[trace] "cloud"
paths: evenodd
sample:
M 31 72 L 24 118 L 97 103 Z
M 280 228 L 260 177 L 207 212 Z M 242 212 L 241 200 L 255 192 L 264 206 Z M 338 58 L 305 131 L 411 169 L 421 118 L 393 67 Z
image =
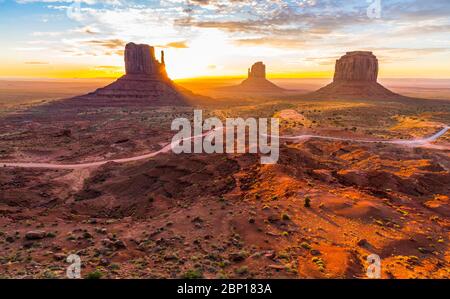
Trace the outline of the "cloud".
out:
M 104 40 L 90 40 L 82 41 L 83 44 L 110 49 L 115 50 L 124 48 L 126 44 L 126 42 L 120 39 L 108 39 Z
M 100 65 L 102 66 L 96 66 L 92 69 L 98 70 L 109 71 L 118 71 L 122 70 L 122 67 L 118 66 L 104 65 Z
M 262 45 L 274 47 L 279 48 L 295 48 L 304 46 L 306 43 L 302 39 L 290 38 L 265 37 L 260 37 L 262 38 L 258 38 L 240 39 L 234 40 L 234 43 L 241 46 L 258 46 Z
M 397 54 L 406 54 L 415 56 L 420 55 L 428 55 L 436 53 L 450 52 L 450 47 L 448 48 L 371 48 L 375 51 Z
M 75 57 L 80 56 L 86 57 L 87 56 L 123 56 L 126 43 L 124 40 L 116 38 L 94 39 L 67 38 L 62 40 L 57 44 L 52 47 L 53 50 L 57 50 L 64 54 L 65 57 L 69 57 L 71 56 Z
M 37 61 L 26 61 L 28 62 L 24 62 L 24 64 L 31 65 L 45 65 L 49 64 L 49 62 Z
M 211 1 L 209 0 L 191 0 L 189 1 L 193 4 L 202 5 L 209 5 Z
M 420 25 L 420 24 L 416 26 L 409 26 L 401 28 L 394 32 L 392 33 L 396 35 L 396 36 L 415 35 L 422 35 L 450 33 L 450 24 L 424 24 Z
M 123 5 L 123 1 L 121 0 L 16 0 L 16 2 L 20 4 L 37 3 L 83 3 L 89 5 L 101 4 L 114 5 L 119 5 L 117 6 Z
M 18 47 L 13 49 L 17 51 L 31 52 L 35 52 L 42 51 L 46 50 L 46 48 L 40 47 Z
M 162 46 L 158 46 L 160 47 L 165 48 L 176 48 L 180 49 L 189 48 L 187 41 L 178 41 L 174 42 L 170 42 Z
M 100 34 L 100 30 L 92 26 L 91 26 L 87 25 L 89 26 L 80 27 L 73 30 L 71 31 L 77 33 L 81 33 L 91 35 L 95 35 Z
M 60 36 L 64 34 L 64 32 L 33 32 L 32 35 L 36 37 L 56 37 Z
M 294 9 L 290 6 L 280 4 L 265 11 L 256 10 L 241 18 L 233 18 L 231 12 L 229 16 L 221 14 L 218 9 L 217 13 L 222 17 L 212 18 L 205 18 L 204 15 L 190 15 L 174 20 L 174 25 L 184 27 L 192 27 L 204 29 L 216 29 L 232 33 L 249 34 L 258 34 L 264 36 L 277 36 L 281 35 L 288 36 L 292 38 L 299 38 L 309 36 L 315 39 L 320 35 L 325 36 L 352 26 L 367 26 L 372 24 L 362 9 L 355 11 L 340 11 L 337 7 L 333 14 L 329 11 L 311 11 L 304 9 L 299 9 L 300 5 Z M 240 14 L 236 11 L 232 13 Z

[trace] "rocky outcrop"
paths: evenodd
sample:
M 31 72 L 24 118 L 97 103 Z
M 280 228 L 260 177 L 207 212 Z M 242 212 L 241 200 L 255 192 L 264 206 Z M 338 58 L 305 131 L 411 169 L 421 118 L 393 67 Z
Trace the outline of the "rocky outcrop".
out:
M 128 43 L 125 48 L 124 58 L 126 74 L 108 86 L 98 89 L 95 92 L 76 98 L 86 100 L 86 104 L 92 105 L 103 106 L 144 105 L 187 105 L 187 98 L 194 95 L 187 90 L 178 86 L 170 80 L 167 74 L 165 64 L 164 51 L 161 52 L 161 61 L 156 60 L 154 47 L 144 44 Z
M 307 95 L 307 97 L 317 99 L 353 99 L 386 100 L 403 99 L 404 97 L 394 93 L 377 82 L 379 68 L 377 58 L 372 52 L 362 51 L 348 52 L 336 61 L 334 77 L 333 82 L 317 91 Z
M 266 78 L 266 66 L 262 63 L 264 62 L 256 62 L 256 63 L 252 65 L 252 67 L 248 69 L 248 78 Z
M 239 85 L 222 88 L 218 89 L 221 91 L 230 92 L 242 92 L 255 94 L 262 93 L 279 93 L 285 91 L 273 83 L 266 79 L 266 65 L 262 62 L 255 62 L 248 70 L 248 78 L 241 82 Z
M 165 69 L 164 54 L 163 50 L 161 53 L 161 63 L 155 57 L 155 52 L 154 47 L 148 46 L 150 45 L 129 43 L 125 48 L 125 52 L 124 56 L 126 73 L 128 75 L 146 75 L 150 76 L 163 78 L 167 78 L 167 74 Z
M 352 52 L 347 52 L 346 54 L 336 61 L 334 78 L 334 82 L 345 81 L 361 81 L 376 82 L 378 75 L 378 61 L 376 57 L 372 52 L 362 51 L 356 51 Z

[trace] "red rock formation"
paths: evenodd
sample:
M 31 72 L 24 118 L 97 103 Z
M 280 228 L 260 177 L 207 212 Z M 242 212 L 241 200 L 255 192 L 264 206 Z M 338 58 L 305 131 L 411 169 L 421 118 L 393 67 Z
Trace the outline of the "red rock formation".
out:
M 338 60 L 336 62 L 334 78 L 334 82 L 341 81 L 367 81 L 376 82 L 378 75 L 378 60 L 372 52 L 360 51 L 355 51 L 353 52 L 348 52 Z
M 248 78 L 266 78 L 266 66 L 262 63 L 264 62 L 256 62 L 256 63 L 252 65 L 252 66 L 248 71 Z
M 125 62 L 126 75 L 146 75 L 163 78 L 167 78 L 165 67 L 164 58 L 164 51 L 161 52 L 161 62 L 157 61 L 155 57 L 155 53 L 154 48 L 148 45 L 142 44 L 136 45 L 138 44 L 130 43 L 126 45 L 124 58 Z
M 161 61 L 156 60 L 154 48 L 148 45 L 130 43 L 125 46 L 124 60 L 125 64 L 126 74 L 111 84 L 85 96 L 77 97 L 83 99 L 88 99 L 92 104 L 99 103 L 113 105 L 152 104 L 153 105 L 186 105 L 186 95 L 190 96 L 193 94 L 173 83 L 167 75 L 166 71 L 163 50 L 161 53 Z
M 336 61 L 334 79 L 332 83 L 309 95 L 309 97 L 327 99 L 349 99 L 353 98 L 366 99 L 397 99 L 401 96 L 390 91 L 377 82 L 378 72 L 379 69 L 377 57 L 371 52 L 363 51 L 348 52 Z
M 221 91 L 232 92 L 247 92 L 256 94 L 259 93 L 279 93 L 285 90 L 266 79 L 266 66 L 261 62 L 257 62 L 251 66 L 248 70 L 248 78 L 243 81 L 239 85 L 222 88 L 220 88 Z

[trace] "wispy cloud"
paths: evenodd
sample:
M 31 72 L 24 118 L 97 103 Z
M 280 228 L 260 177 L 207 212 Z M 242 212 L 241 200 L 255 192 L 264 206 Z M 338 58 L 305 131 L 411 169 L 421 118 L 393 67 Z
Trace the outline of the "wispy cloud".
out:
M 49 62 L 39 61 L 28 61 L 24 62 L 24 64 L 31 65 L 45 65 L 49 64 Z
M 182 49 L 189 48 L 187 41 L 177 41 L 173 42 L 170 42 L 164 45 L 158 47 L 167 48 L 173 48 Z
M 103 40 L 88 40 L 81 42 L 88 45 L 110 49 L 121 49 L 125 46 L 126 42 L 120 39 L 107 39 Z

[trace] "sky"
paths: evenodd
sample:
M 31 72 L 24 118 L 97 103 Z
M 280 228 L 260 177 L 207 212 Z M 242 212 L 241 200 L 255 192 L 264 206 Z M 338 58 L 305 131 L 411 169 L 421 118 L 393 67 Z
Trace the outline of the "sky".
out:
M 215 76 L 245 76 L 250 65 L 257 61 L 263 61 L 271 78 L 332 78 L 335 60 L 349 51 L 362 50 L 372 51 L 379 58 L 381 78 L 450 78 L 450 0 L 422 0 L 127 0 L 0 0 L 0 77 L 69 78 L 117 77 L 123 73 L 123 49 L 127 42 L 145 43 L 156 47 L 156 51 L 164 50 L 168 73 L 173 79 Z

